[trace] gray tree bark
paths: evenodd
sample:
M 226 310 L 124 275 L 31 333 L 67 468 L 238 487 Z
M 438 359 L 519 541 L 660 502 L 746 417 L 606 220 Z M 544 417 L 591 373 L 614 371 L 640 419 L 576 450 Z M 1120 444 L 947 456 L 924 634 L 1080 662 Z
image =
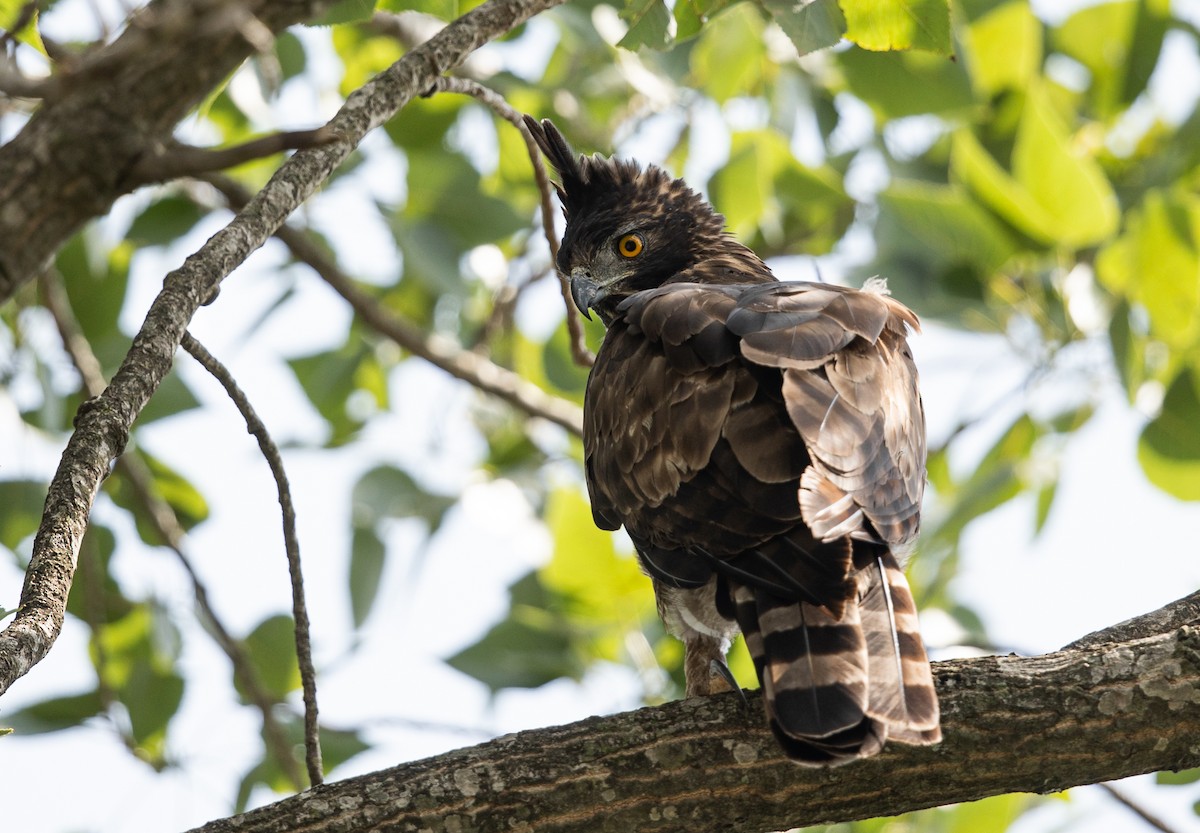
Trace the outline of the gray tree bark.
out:
M 1175 770 L 1200 766 L 1200 629 L 1188 625 L 1156 635 L 1029 658 L 993 657 L 934 663 L 943 710 L 944 742 L 934 747 L 887 746 L 881 755 L 834 770 L 802 769 L 783 758 L 763 724 L 761 697 L 751 691 L 749 709 L 732 693 L 684 701 L 564 726 L 519 733 L 476 746 L 320 787 L 239 816 L 210 823 L 192 833 L 332 833 L 336 831 L 426 831 L 430 833 L 661 833 L 689 830 L 752 833 L 890 815 L 1009 792 L 1046 793 L 1157 770 Z

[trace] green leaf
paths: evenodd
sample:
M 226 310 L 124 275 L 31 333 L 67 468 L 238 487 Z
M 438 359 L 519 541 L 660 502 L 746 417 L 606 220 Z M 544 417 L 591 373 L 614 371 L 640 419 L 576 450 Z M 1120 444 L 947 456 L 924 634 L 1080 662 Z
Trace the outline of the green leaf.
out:
M 1001 436 L 974 469 L 965 482 L 943 495 L 952 502 L 950 511 L 936 530 L 931 530 L 930 539 L 955 545 L 968 523 L 1007 502 L 1022 492 L 1023 485 L 1020 474 L 1021 464 L 1030 456 L 1035 442 L 1045 432 L 1027 415 L 1021 415 Z
M 1141 206 L 1127 214 L 1125 233 L 1101 251 L 1097 259 L 1097 278 L 1108 290 L 1144 308 L 1150 319 L 1150 335 L 1177 349 L 1186 349 L 1200 339 L 1200 199 L 1178 189 L 1156 190 L 1148 191 Z
M 563 677 L 580 679 L 586 667 L 573 644 L 571 621 L 561 614 L 550 611 L 547 592 L 532 572 L 510 588 L 511 608 L 508 617 L 490 629 L 479 641 L 445 660 L 451 667 L 484 683 L 493 693 L 505 688 L 534 688 Z
M 927 114 L 951 116 L 966 116 L 976 106 L 969 78 L 962 64 L 925 52 L 880 53 L 854 48 L 836 54 L 836 59 L 853 94 L 868 104 L 881 118 L 888 119 Z
M 825 252 L 841 237 L 853 216 L 853 201 L 844 193 L 839 176 L 830 167 L 808 168 L 796 160 L 783 136 L 771 129 L 733 134 L 729 161 L 710 179 L 709 188 L 714 204 L 725 215 L 730 230 L 754 248 L 779 252 L 788 251 Z
M 757 94 L 761 88 L 766 58 L 766 47 L 763 41 L 763 21 L 750 4 L 741 4 L 723 13 L 704 30 L 688 58 L 694 84 L 718 102 L 723 102 L 733 97 Z
M 645 46 L 655 49 L 664 49 L 670 41 L 669 33 L 670 13 L 662 0 L 626 0 L 624 8 L 620 11 L 620 16 L 629 26 L 625 36 L 618 42 L 618 46 L 632 50 Z
M 432 493 L 422 487 L 406 472 L 398 468 L 384 465 L 370 470 L 361 477 L 353 489 L 351 506 L 352 524 L 355 528 L 372 528 L 381 520 L 388 518 L 420 518 L 426 521 L 431 533 L 438 529 L 445 514 L 456 502 L 454 498 Z
M 174 671 L 157 668 L 149 663 L 137 663 L 126 685 L 120 691 L 121 702 L 125 705 L 129 715 L 131 736 L 148 761 L 157 767 L 164 765 L 165 742 L 168 724 L 180 706 L 184 691 L 184 680 Z
M 260 684 L 268 695 L 279 701 L 284 700 L 289 693 L 299 688 L 301 681 L 295 645 L 294 623 L 290 616 L 280 614 L 268 618 L 261 622 L 243 642 L 247 657 L 256 673 Z M 233 682 L 244 703 L 249 701 L 247 693 L 236 675 Z
M 1117 118 L 1143 91 L 1157 62 L 1170 18 L 1169 0 L 1125 0 L 1121 2 L 1100 3 L 1081 9 L 1053 30 L 1055 48 L 1084 65 L 1091 75 L 1089 98 L 1097 114 L 1104 119 Z
M 559 488 L 548 497 L 545 515 L 546 523 L 555 543 L 554 556 L 539 572 L 540 579 L 547 588 L 570 602 L 573 613 L 584 621 L 607 626 L 617 625 L 623 629 L 636 628 L 652 613 L 652 597 L 648 583 L 632 553 L 617 553 L 612 533 L 596 527 L 589 502 L 583 494 L 572 488 Z
M 190 231 L 201 218 L 209 212 L 200 208 L 193 200 L 178 195 L 167 195 L 153 202 L 148 206 L 135 218 L 126 234 L 127 239 L 139 246 L 153 246 L 170 244 Z
M 307 56 L 303 45 L 299 39 L 290 32 L 285 31 L 278 34 L 275 39 L 274 50 L 284 81 L 303 74 L 307 64 Z
M 68 598 L 67 613 L 93 626 L 113 623 L 128 615 L 136 605 L 123 594 L 121 587 L 111 573 L 109 566 L 117 543 L 113 532 L 93 519 L 88 525 L 81 543 L 77 569 Z
M 881 273 L 893 283 L 892 290 L 922 310 L 922 314 L 961 316 L 965 308 L 982 307 L 983 287 L 993 274 L 997 273 L 1018 250 L 1017 238 L 957 185 L 940 185 L 910 180 L 895 180 L 879 197 L 880 214 L 876 234 L 879 254 L 870 271 Z
M 40 10 L 36 7 L 24 26 L 17 30 L 12 29 L 20 19 L 29 4 L 26 0 L 0 0 L 0 29 L 16 40 L 31 46 L 43 55 L 48 55 L 45 46 L 40 36 L 38 25 Z M 37 4 L 43 8 L 46 4 Z
M 209 510 L 205 498 L 183 475 L 141 449 L 133 449 L 126 453 L 137 456 L 150 473 L 155 492 L 171 507 L 184 529 L 188 531 L 208 518 Z M 141 539 L 154 546 L 160 546 L 165 544 L 147 508 L 127 478 L 120 472 L 104 481 L 103 489 L 119 506 L 132 513 Z
M 837 0 L 813 0 L 809 2 L 794 0 L 761 0 L 763 6 L 792 42 L 801 56 L 835 45 L 840 42 L 847 29 L 847 23 Z
M 351 499 L 352 546 L 348 580 L 354 626 L 359 628 L 366 619 L 374 603 L 387 554 L 386 547 L 378 535 L 377 525 L 384 519 L 419 518 L 425 522 L 430 535 L 438 530 L 446 513 L 456 502 L 454 498 L 432 493 L 420 486 L 406 471 L 390 466 L 379 466 L 365 473 L 354 486 Z
M 151 398 L 138 416 L 138 425 L 146 425 L 152 422 L 190 410 L 199 406 L 199 402 L 178 374 L 169 374 L 162 381 Z
M 1120 218 L 1116 196 L 1097 161 L 1078 152 L 1040 83 L 1028 90 L 1012 150 L 1012 172 L 1005 171 L 967 128 L 955 133 L 950 169 L 985 204 L 1006 221 L 1035 240 L 1048 245 L 1081 248 L 1101 242 L 1116 232 Z
M 98 689 L 89 692 L 48 699 L 7 714 L 3 720 L 13 732 L 23 735 L 32 735 L 53 732 L 77 727 L 88 719 L 100 714 L 103 709 L 103 704 Z
M 339 24 L 359 22 L 368 20 L 373 13 L 376 5 L 375 0 L 338 0 L 322 14 L 306 23 L 310 26 L 331 26 Z
M 330 427 L 329 446 L 342 445 L 354 437 L 362 426 L 363 420 L 347 411 L 347 400 L 359 388 L 360 368 L 376 361 L 374 355 L 364 343 L 352 336 L 341 349 L 288 360 L 289 365 L 311 402 Z
M 72 237 L 56 256 L 56 265 L 62 276 L 72 309 L 84 335 L 89 341 L 106 371 L 113 372 L 127 350 L 129 340 L 119 331 L 118 320 L 126 295 L 129 263 L 133 248 L 131 244 L 121 244 L 105 253 L 86 231 Z
M 948 56 L 952 53 L 948 0 L 840 0 L 846 23 L 846 38 L 861 47 L 874 51 L 921 49 Z
M 1185 367 L 1167 389 L 1160 414 L 1143 429 L 1138 445 L 1138 458 L 1148 478 L 1154 485 L 1181 500 L 1200 501 L 1200 433 L 1195 429 L 1200 423 L 1200 386 L 1197 382 L 1195 368 Z
M 0 481 L 0 526 L 0 544 L 15 551 L 21 542 L 36 532 L 39 526 L 46 499 L 48 484 L 39 481 L 23 480 Z
M 349 589 L 353 622 L 356 629 L 362 626 L 370 612 L 376 598 L 387 554 L 386 547 L 374 530 L 369 528 L 355 527 L 352 533 L 351 551 L 349 571 Z
M 1200 768 L 1194 768 L 1173 772 L 1169 772 L 1165 771 L 1156 773 L 1155 778 L 1157 784 L 1164 785 L 1184 785 L 1194 783 L 1200 780 Z
M 1035 536 L 1041 533 L 1050 514 L 1058 489 L 1058 481 L 1056 480 L 1038 490 L 1036 498 L 1036 509 L 1034 531 Z
M 1025 0 L 1011 0 L 997 6 L 973 21 L 964 31 L 965 56 L 974 87 L 982 97 L 987 98 L 1005 90 L 1023 90 L 1036 78 L 1040 70 L 1043 54 L 1043 27 Z

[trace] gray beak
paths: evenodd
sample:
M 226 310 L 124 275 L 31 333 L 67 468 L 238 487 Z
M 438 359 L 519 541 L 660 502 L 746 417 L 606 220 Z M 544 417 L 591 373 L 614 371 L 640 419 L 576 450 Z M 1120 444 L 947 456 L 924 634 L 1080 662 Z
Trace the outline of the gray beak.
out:
M 570 287 L 572 298 L 576 306 L 586 319 L 591 319 L 590 308 L 608 294 L 605 288 L 598 284 L 582 269 L 574 269 L 570 278 Z

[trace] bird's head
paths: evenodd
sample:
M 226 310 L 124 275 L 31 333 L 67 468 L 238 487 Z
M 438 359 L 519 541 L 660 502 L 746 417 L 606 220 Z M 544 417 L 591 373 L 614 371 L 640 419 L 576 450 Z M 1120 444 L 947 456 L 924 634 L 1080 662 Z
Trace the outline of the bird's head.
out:
M 549 119 L 539 122 L 526 115 L 524 122 L 558 174 L 562 184 L 556 184 L 567 222 L 557 261 L 558 270 L 569 282 L 575 304 L 586 317 L 593 308 L 607 322 L 611 321 L 620 300 L 635 292 L 656 287 L 694 265 L 702 254 L 725 241 L 723 217 L 681 180 L 652 165 L 642 169 L 635 161 L 577 155 Z

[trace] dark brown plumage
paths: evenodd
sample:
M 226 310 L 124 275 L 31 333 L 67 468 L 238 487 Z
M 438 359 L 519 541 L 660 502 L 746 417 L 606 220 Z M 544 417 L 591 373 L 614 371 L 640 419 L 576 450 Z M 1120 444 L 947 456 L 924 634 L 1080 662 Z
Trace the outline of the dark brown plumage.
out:
M 524 121 L 559 174 L 567 225 L 557 264 L 581 311 L 595 310 L 609 328 L 588 381 L 584 420 L 586 476 L 596 524 L 606 529 L 625 527 L 653 584 L 666 628 L 684 642 L 688 696 L 724 690 L 724 656 L 739 628 L 744 634 L 763 688 L 769 724 L 787 755 L 804 764 L 828 766 L 876 753 L 888 738 L 924 745 L 940 740 L 937 699 L 900 558 L 917 534 L 925 471 L 924 419 L 905 328 L 918 329 L 917 316 L 881 291 L 858 291 L 823 284 L 778 282 L 759 257 L 724 232 L 724 219 L 683 182 L 652 166 L 575 154 L 551 122 Z

